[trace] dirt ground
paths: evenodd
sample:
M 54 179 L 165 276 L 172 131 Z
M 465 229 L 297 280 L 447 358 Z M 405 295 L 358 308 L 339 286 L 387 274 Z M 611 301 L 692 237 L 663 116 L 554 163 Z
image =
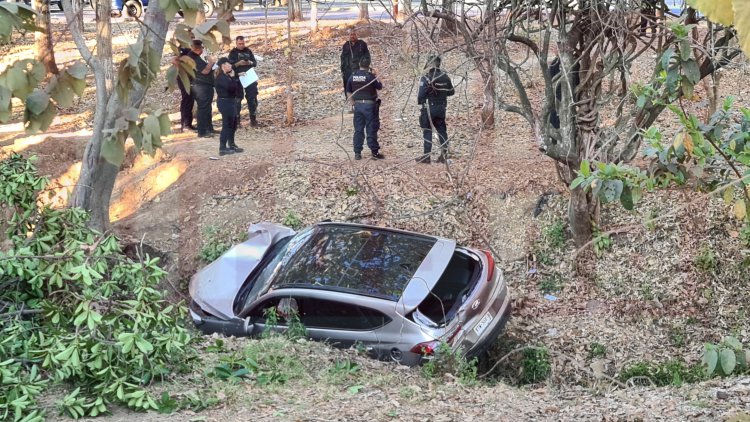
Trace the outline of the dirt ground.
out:
M 237 241 L 250 223 L 261 221 L 307 224 L 326 219 L 386 225 L 458 239 L 461 243 L 494 251 L 515 297 L 513 319 L 494 352 L 497 358 L 515 344 L 543 344 L 568 358 L 554 358 L 553 378 L 546 384 L 524 389 L 505 385 L 465 387 L 449 380 L 435 384 L 420 380 L 418 371 L 389 365 L 374 368 L 364 394 L 331 393 L 321 400 L 315 386 L 303 384 L 273 393 L 248 386 L 247 396 L 195 415 L 182 412 L 171 416 L 117 412 L 114 419 L 177 420 L 425 420 L 512 420 L 719 420 L 750 411 L 750 380 L 739 378 L 673 388 L 613 389 L 601 382 L 596 374 L 614 376 L 632 361 L 678 359 L 691 363 L 699 361 L 703 343 L 732 332 L 748 345 L 747 296 L 733 288 L 750 280 L 736 236 L 737 224 L 729 219 L 720 201 L 706 200 L 675 214 L 652 231 L 640 230 L 614 237 L 613 246 L 601 259 L 593 260 L 583 276 L 573 271 L 572 245 L 552 249 L 545 234 L 550 226 L 564 219 L 566 197 L 551 160 L 539 153 L 527 124 L 515 115 L 499 112 L 495 130 L 482 130 L 478 123 L 480 80 L 458 52 L 444 56 L 444 66 L 455 76 L 457 95 L 450 100 L 448 122 L 452 153 L 451 165 L 419 165 L 414 160 L 421 152 L 416 86 L 420 60 L 400 30 L 376 22 L 360 27 L 360 36 L 370 44 L 374 66 L 383 81 L 380 140 L 386 160 L 353 161 L 351 115 L 346 113 L 338 67 L 339 48 L 345 39 L 344 25 L 335 23 L 310 36 L 302 25 L 296 27 L 293 69 L 295 124 L 285 125 L 286 96 L 284 88 L 288 67 L 283 51 L 286 43 L 279 25 L 272 25 L 267 43 L 262 25 L 241 22 L 232 26 L 233 35 L 245 35 L 260 62 L 259 128 L 248 128 L 246 110 L 236 141 L 246 152 L 219 158 L 218 139 L 200 139 L 189 133 L 170 135 L 155 158 L 129 152 L 110 206 L 113 230 L 128 241 L 143 241 L 163 254 L 175 298 L 184 297 L 187 278 L 203 264 L 198 255 L 212 237 Z M 0 129 L 0 148 L 37 156 L 39 166 L 59 188 L 53 201 L 62 204 L 77 174 L 91 119 L 91 94 L 69 110 L 65 110 L 47 134 L 27 137 L 17 123 Z M 641 222 L 648 214 L 671 212 L 668 204 L 684 200 L 684 191 L 669 192 L 647 198 L 635 214 L 612 208 L 604 211 L 609 228 Z M 163 93 L 160 80 L 150 92 L 147 107 L 169 109 L 173 122 L 179 122 L 179 92 Z M 695 269 L 694 258 L 708 242 L 723 264 L 710 275 Z M 553 299 L 546 298 L 540 284 L 551 279 L 560 281 Z M 404 400 L 401 382 L 413 382 L 422 393 Z M 722 88 L 746 101 L 750 88 L 733 84 Z M 606 346 L 605 356 L 591 359 L 589 351 L 593 342 Z M 748 75 L 740 68 L 724 80 L 741 80 Z M 19 57 L 24 49 L 14 48 L 5 57 Z M 717 399 L 716 391 L 730 391 L 729 399 Z M 73 49 L 62 35 L 59 47 Z M 118 29 L 132 36 L 132 26 Z M 710 228 L 695 222 L 709 220 Z M 221 127 L 217 112 L 214 125 Z

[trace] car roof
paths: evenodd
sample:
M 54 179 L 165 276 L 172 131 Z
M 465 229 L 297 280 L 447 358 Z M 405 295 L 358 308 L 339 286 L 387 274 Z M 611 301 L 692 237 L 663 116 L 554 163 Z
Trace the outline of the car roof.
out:
M 441 238 L 394 229 L 357 224 L 339 223 L 320 223 L 299 234 L 308 237 L 285 266 L 274 278 L 271 289 L 297 288 L 334 291 L 396 301 L 400 299 L 408 284 L 414 279 L 435 249 L 443 250 L 446 242 Z M 431 272 L 436 266 L 432 262 L 428 267 Z M 430 278 L 442 274 L 444 266 L 437 275 L 431 273 Z M 423 274 L 417 278 L 425 278 Z

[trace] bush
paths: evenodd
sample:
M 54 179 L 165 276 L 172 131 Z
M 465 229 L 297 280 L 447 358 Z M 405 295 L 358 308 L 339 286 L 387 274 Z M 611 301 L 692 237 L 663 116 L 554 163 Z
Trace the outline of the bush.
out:
M 680 386 L 684 383 L 691 383 L 698 382 L 706 378 L 702 369 L 699 365 L 694 365 L 688 366 L 678 360 L 670 360 L 664 363 L 642 362 L 638 362 L 624 369 L 620 372 L 619 377 L 622 381 L 636 380 L 640 379 L 647 380 L 657 386 Z
M 567 239 L 567 235 L 566 231 L 567 229 L 565 220 L 560 219 L 555 221 L 551 224 L 543 229 L 543 236 L 549 246 L 553 249 L 561 249 L 565 246 Z
M 422 366 L 422 372 L 425 377 L 432 378 L 450 373 L 458 378 L 463 384 L 474 384 L 477 380 L 477 358 L 467 360 L 461 350 L 454 350 L 446 343 L 440 343 L 431 359 Z
M 551 364 L 549 352 L 546 348 L 540 347 L 531 347 L 524 350 L 523 355 L 521 371 L 519 381 L 522 384 L 533 384 L 545 380 L 551 372 Z
M 95 416 L 107 411 L 108 404 L 117 403 L 136 409 L 157 409 L 157 404 L 145 386 L 182 368 L 191 354 L 191 337 L 181 323 L 185 311 L 163 301 L 157 286 L 166 273 L 158 265 L 158 259 L 143 256 L 135 262 L 123 254 L 117 239 L 109 234 L 102 235 L 87 228 L 87 214 L 81 209 L 54 209 L 38 206 L 36 199 L 48 180 L 38 176 L 32 161 L 15 154 L 0 163 L 0 184 L 7 189 L 0 189 L 0 204 L 14 210 L 7 233 L 9 249 L 0 252 L 0 419 L 31 420 L 42 414 L 36 407 L 36 399 L 50 383 L 69 385 L 74 390 L 59 403 L 60 411 L 73 417 Z

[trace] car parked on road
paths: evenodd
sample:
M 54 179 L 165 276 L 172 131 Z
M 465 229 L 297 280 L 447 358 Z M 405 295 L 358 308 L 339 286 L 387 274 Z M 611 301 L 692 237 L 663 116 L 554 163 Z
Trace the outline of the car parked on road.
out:
M 284 331 L 295 314 L 305 328 L 307 336 L 339 347 L 364 346 L 372 356 L 414 366 L 429 358 L 442 341 L 470 358 L 481 354 L 501 333 L 510 315 L 510 295 L 500 270 L 489 252 L 458 246 L 454 240 L 397 230 L 356 224 L 323 222 L 298 232 L 269 222 L 250 225 L 248 240 L 234 247 L 193 276 L 190 283 L 190 313 L 196 326 L 203 332 L 240 336 L 257 336 L 268 329 Z M 267 316 L 270 311 L 279 319 L 276 325 L 267 327 Z
M 140 18 L 143 14 L 144 10 L 149 4 L 149 0 L 112 0 L 112 15 L 118 17 L 124 14 L 131 17 Z M 216 6 L 213 0 L 203 0 L 204 13 L 207 18 L 211 17 L 214 13 Z

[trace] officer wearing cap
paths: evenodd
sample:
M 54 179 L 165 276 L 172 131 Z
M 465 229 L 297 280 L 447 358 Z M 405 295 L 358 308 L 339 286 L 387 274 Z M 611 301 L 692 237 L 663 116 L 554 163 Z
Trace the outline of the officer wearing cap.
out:
M 202 41 L 193 39 L 191 52 L 186 55 L 195 61 L 195 77 L 191 82 L 191 91 L 197 104 L 197 131 L 199 137 L 209 137 L 213 136 L 214 131 L 212 123 L 212 106 L 214 95 L 214 75 L 212 71 L 215 60 L 212 56 L 205 60 L 201 57 L 204 51 Z
M 370 56 L 360 58 L 359 69 L 353 72 L 346 83 L 346 91 L 354 105 L 353 125 L 354 123 L 353 147 L 355 155 L 355 160 L 360 160 L 366 132 L 367 145 L 370 149 L 374 159 L 381 159 L 385 158 L 379 151 L 380 147 L 377 138 L 377 132 L 379 128 L 378 111 L 378 97 L 377 90 L 382 89 L 382 84 L 376 77 L 374 72 L 370 70 Z
M 455 91 L 450 77 L 440 68 L 441 60 L 438 55 L 430 55 L 425 66 L 426 74 L 421 77 L 418 94 L 418 104 L 421 105 L 420 126 L 423 130 L 424 148 L 424 154 L 415 160 L 420 163 L 429 164 L 432 147 L 432 137 L 433 127 L 438 131 L 438 143 L 442 149 L 437 162 L 441 163 L 446 161 L 448 149 L 448 139 L 446 121 L 447 97 L 454 95 Z

